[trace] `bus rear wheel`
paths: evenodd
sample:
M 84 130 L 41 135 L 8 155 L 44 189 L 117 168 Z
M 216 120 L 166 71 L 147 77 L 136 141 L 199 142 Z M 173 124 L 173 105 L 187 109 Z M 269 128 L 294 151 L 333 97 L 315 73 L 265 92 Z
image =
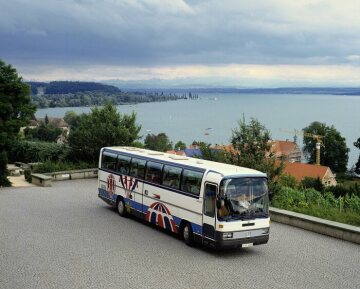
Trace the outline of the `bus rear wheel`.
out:
M 125 204 L 123 199 L 121 198 L 120 198 L 117 204 L 117 210 L 119 215 L 123 217 L 126 217 L 127 214 Z
M 192 228 L 190 224 L 191 223 L 186 223 L 182 231 L 182 236 L 186 245 L 191 246 L 193 246 L 194 242 L 194 238 Z

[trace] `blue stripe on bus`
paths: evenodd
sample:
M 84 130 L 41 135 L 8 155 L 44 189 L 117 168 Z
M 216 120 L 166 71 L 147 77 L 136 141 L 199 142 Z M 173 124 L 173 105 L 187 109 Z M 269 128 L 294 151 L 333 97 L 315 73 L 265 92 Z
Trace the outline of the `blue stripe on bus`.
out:
M 107 190 L 106 190 L 99 188 L 98 191 L 99 191 L 99 195 L 100 195 L 105 198 L 106 198 L 115 202 L 116 200 L 117 195 L 115 194 L 114 193 L 111 197 L 110 195 Z
M 137 202 L 130 199 L 125 198 L 125 203 L 134 209 L 145 214 L 148 210 L 149 206 L 147 206 Z M 100 195 L 103 197 L 113 201 L 115 203 L 118 195 L 116 194 L 115 194 L 110 197 L 108 191 L 100 188 L 98 190 Z M 191 223 L 194 234 L 195 233 L 202 235 L 202 226 L 194 223 Z M 171 215 L 177 227 L 179 227 L 182 219 L 176 216 L 172 215 Z M 152 223 L 156 224 L 156 213 L 154 217 L 151 214 L 151 219 L 150 219 Z M 171 230 L 171 226 L 166 222 L 170 221 L 166 218 L 165 217 L 166 228 Z

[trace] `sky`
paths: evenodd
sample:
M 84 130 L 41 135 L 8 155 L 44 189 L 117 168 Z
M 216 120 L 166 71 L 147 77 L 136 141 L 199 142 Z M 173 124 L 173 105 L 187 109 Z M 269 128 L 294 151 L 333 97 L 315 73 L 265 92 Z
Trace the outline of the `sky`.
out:
M 301 86 L 360 86 L 360 0 L 354 0 L 205 0 L 41 0 L 0 0 L 0 59 L 13 65 L 26 80 L 50 81 L 55 80 L 72 80 L 103 81 L 113 79 L 124 81 L 143 81 L 161 80 L 173 83 L 193 84 L 205 86 L 256 87 Z

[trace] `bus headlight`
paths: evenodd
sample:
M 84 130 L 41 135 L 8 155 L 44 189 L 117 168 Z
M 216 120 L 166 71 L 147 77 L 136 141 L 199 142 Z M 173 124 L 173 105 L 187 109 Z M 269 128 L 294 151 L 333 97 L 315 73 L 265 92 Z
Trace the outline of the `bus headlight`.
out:
M 231 232 L 224 232 L 223 235 L 223 239 L 226 239 L 233 238 L 233 233 Z
M 264 228 L 263 230 L 262 228 L 262 233 L 263 235 L 268 234 L 269 234 L 269 228 Z

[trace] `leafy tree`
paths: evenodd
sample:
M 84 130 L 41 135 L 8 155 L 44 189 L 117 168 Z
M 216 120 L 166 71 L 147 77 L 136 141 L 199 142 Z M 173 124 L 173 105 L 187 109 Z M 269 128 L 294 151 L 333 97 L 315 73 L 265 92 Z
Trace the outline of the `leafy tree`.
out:
M 324 140 L 325 144 L 321 147 L 320 152 L 320 164 L 325 166 L 329 166 L 334 172 L 345 172 L 347 168 L 349 150 L 346 145 L 346 141 L 344 137 L 341 136 L 340 132 L 337 131 L 334 126 L 328 127 L 325 123 L 321 123 L 316 121 L 311 123 L 311 124 L 303 129 L 305 133 L 320 135 L 325 136 Z M 304 137 L 303 144 L 304 142 L 304 146 L 303 150 L 308 159 L 309 163 L 316 163 L 316 139 L 309 137 Z
M 135 112 L 130 115 L 122 115 L 118 113 L 116 107 L 109 103 L 107 103 L 104 107 L 100 108 L 94 107 L 89 114 L 83 114 L 78 127 L 70 130 L 69 140 L 69 144 L 72 150 L 74 158 L 80 160 L 90 163 L 97 162 L 100 149 L 105 146 L 129 146 L 139 139 L 140 126 L 136 124 L 136 116 Z
M 283 169 L 283 163 L 277 164 L 274 155 L 269 153 L 270 151 L 270 131 L 256 119 L 252 118 L 248 124 L 246 122 L 244 118 L 238 122 L 238 128 L 235 128 L 232 132 L 231 142 L 234 149 L 226 152 L 227 158 L 227 162 L 236 165 L 255 169 L 267 173 L 271 187 L 275 182 L 276 178 L 280 175 Z
M 31 104 L 30 93 L 30 87 L 24 83 L 21 77 L 17 74 L 16 69 L 0 60 L 0 186 L 7 186 L 11 184 L 7 179 L 7 173 L 6 169 L 7 159 L 7 152 L 16 139 L 17 139 L 20 128 L 26 126 L 35 112 L 35 107 Z
M 165 152 L 165 151 L 173 149 L 172 148 L 172 143 L 169 139 L 167 135 L 164 133 L 159 133 L 158 135 L 152 134 L 148 134 L 144 140 L 145 148 L 153 150 Z
M 35 128 L 26 128 L 24 131 L 24 135 L 26 140 L 35 140 L 51 142 L 55 142 L 58 137 L 62 134 L 63 130 L 54 126 L 54 125 L 42 123 L 37 127 Z
M 177 150 L 185 150 L 186 148 L 186 144 L 184 142 L 180 141 L 179 141 L 174 145 L 174 149 Z
M 359 175 L 360 175 L 360 153 L 359 156 L 357 163 L 355 164 L 355 168 L 354 172 Z M 354 141 L 354 146 L 358 148 L 359 150 L 360 148 L 360 136 L 355 143 Z
M 73 129 L 79 126 L 82 116 L 82 114 L 79 115 L 75 113 L 77 112 L 72 111 L 68 111 L 65 113 L 64 120 L 72 129 Z
M 239 127 L 232 131 L 232 135 L 231 142 L 234 148 L 239 151 L 239 157 L 241 154 L 241 161 L 244 166 L 248 167 L 252 167 L 266 158 L 266 154 L 270 149 L 270 133 L 268 129 L 257 120 L 253 118 L 251 119 L 249 124 L 246 123 L 245 118 L 244 118 L 238 122 Z
M 211 145 L 203 142 L 198 142 L 198 146 L 199 146 L 201 151 L 201 155 L 199 157 L 203 159 L 217 162 L 221 162 L 226 163 L 227 161 L 226 155 L 226 151 L 225 151 L 221 149 L 217 149 L 211 148 Z

